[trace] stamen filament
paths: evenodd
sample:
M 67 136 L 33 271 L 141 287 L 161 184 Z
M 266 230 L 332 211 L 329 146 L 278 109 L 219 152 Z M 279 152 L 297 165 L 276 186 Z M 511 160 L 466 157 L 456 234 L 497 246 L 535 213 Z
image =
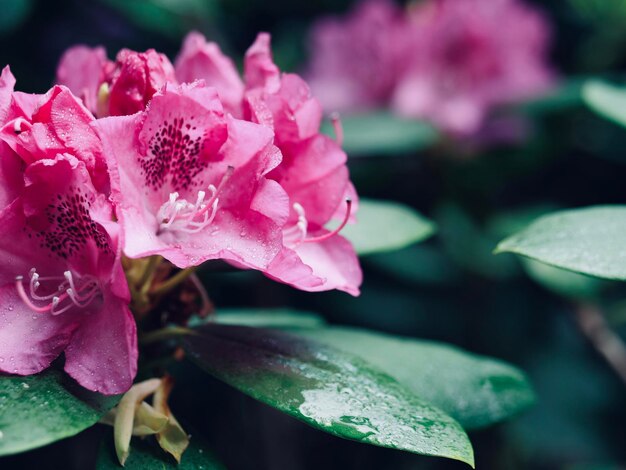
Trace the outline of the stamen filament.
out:
M 44 307 L 39 307 L 33 304 L 29 298 L 23 286 L 23 276 L 16 276 L 16 289 L 21 300 L 32 310 L 39 313 L 44 313 L 50 311 L 52 307 L 50 304 Z
M 338 234 L 345 226 L 349 220 L 351 212 L 352 202 L 351 198 L 346 198 L 345 202 L 347 206 L 346 213 L 342 222 L 336 229 L 323 235 L 317 237 L 309 238 L 304 238 L 301 242 L 311 243 L 315 243 L 324 241 Z
M 85 308 L 101 293 L 97 279 L 92 276 L 88 275 L 80 277 L 75 281 L 71 271 L 65 271 L 63 276 L 42 277 L 37 273 L 35 267 L 29 271 L 30 282 L 28 294 L 24 286 L 24 280 L 23 276 L 16 276 L 16 289 L 19 296 L 28 307 L 35 312 L 42 313 L 50 312 L 53 315 L 58 315 L 69 310 L 73 307 Z M 36 291 L 41 286 L 41 282 L 59 281 L 63 281 L 57 287 L 56 291 L 51 294 L 43 296 L 37 294 Z M 36 305 L 32 300 L 46 302 L 50 301 L 47 305 L 41 306 Z
M 335 139 L 340 148 L 343 144 L 344 136 L 343 127 L 340 118 L 339 113 L 333 112 L 330 116 L 334 131 L 335 135 Z
M 200 232 L 213 222 L 217 214 L 220 199 L 219 195 L 223 188 L 231 177 L 234 172 L 234 167 L 228 166 L 217 188 L 211 183 L 207 189 L 210 194 L 210 198 L 205 201 L 208 192 L 201 190 L 198 192 L 194 205 L 184 199 L 179 199 L 180 195 L 176 192 L 171 193 L 167 202 L 163 204 L 157 213 L 157 219 L 159 222 L 159 232 L 166 230 L 173 230 L 191 234 Z

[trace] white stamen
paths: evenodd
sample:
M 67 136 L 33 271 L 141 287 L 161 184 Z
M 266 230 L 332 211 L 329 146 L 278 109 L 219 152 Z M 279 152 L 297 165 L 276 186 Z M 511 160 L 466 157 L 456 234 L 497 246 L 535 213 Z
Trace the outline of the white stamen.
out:
M 337 228 L 331 231 L 326 232 L 321 235 L 307 238 L 308 232 L 308 222 L 305 211 L 301 204 L 295 202 L 292 207 L 298 216 L 297 222 L 292 226 L 283 230 L 283 239 L 285 243 L 293 249 L 302 243 L 316 243 L 324 241 L 337 235 L 345 226 L 349 220 L 352 207 L 352 202 L 350 198 L 346 198 L 346 212 L 343 220 Z
M 213 222 L 217 212 L 219 201 L 217 188 L 211 184 L 207 188 L 210 195 L 209 199 L 205 202 L 207 194 L 204 190 L 199 190 L 194 204 L 192 204 L 185 199 L 178 199 L 180 195 L 176 192 L 170 194 L 167 202 L 163 204 L 157 213 L 157 220 L 159 220 L 159 231 L 163 231 L 167 230 L 188 233 L 196 233 L 201 231 Z
M 305 211 L 302 205 L 296 202 L 292 206 L 298 217 L 297 222 L 292 226 L 283 231 L 283 235 L 286 243 L 290 246 L 294 247 L 300 244 L 306 237 L 308 229 L 308 222 Z
M 30 288 L 28 294 L 23 285 L 23 276 L 16 276 L 16 286 L 18 294 L 27 306 L 36 312 L 43 313 L 49 312 L 53 315 L 57 315 L 66 311 L 74 307 L 83 308 L 87 307 L 91 302 L 102 294 L 98 280 L 94 277 L 90 275 L 79 276 L 73 275 L 71 271 L 65 271 L 63 276 L 42 277 L 37 273 L 35 268 L 32 268 L 29 273 L 30 281 Z M 42 282 L 50 283 L 62 281 L 57 286 L 55 291 L 46 295 L 41 295 L 36 292 L 41 286 Z M 49 302 L 41 307 L 33 302 Z

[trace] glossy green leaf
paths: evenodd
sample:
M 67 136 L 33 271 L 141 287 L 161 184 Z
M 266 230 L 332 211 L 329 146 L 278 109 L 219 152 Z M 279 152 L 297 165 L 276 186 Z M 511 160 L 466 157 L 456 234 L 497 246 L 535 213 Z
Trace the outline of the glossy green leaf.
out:
M 292 327 L 301 328 L 309 328 L 322 326 L 325 323 L 323 318 L 315 313 L 282 308 L 272 309 L 245 309 L 247 308 L 233 309 L 220 309 L 215 316 L 215 322 L 222 324 L 251 326 L 255 327 L 280 328 Z M 202 323 L 197 322 L 189 324 L 196 327 Z
M 157 445 L 155 440 L 150 438 L 145 440 L 134 438 L 131 443 L 131 451 L 124 468 L 128 470 L 151 470 L 156 469 L 165 470 L 169 469 L 186 470 L 221 470 L 225 468 L 199 438 L 193 435 L 189 446 L 183 455 L 179 465 L 174 459 Z M 101 470 L 118 470 L 122 468 L 118 462 L 112 440 L 106 438 L 99 451 L 96 469 Z
M 583 98 L 587 105 L 598 114 L 623 126 L 626 126 L 626 88 L 622 87 L 618 87 L 598 80 L 591 80 L 584 85 L 583 92 Z
M 25 377 L 4 376 L 0 378 L 0 455 L 12 454 L 39 447 L 76 434 L 92 426 L 111 408 L 120 400 L 118 396 L 105 396 L 85 390 L 60 371 L 49 369 L 39 374 Z
M 460 349 L 434 342 L 400 338 L 359 329 L 340 327 L 300 330 L 298 335 L 319 341 L 360 357 L 396 379 L 400 383 L 413 391 L 415 395 L 441 409 L 453 417 L 466 429 L 481 428 L 501 421 L 519 413 L 534 403 L 534 393 L 524 374 L 518 369 L 500 361 L 468 353 Z
M 403 204 L 387 201 L 367 199 L 360 199 L 357 216 L 357 223 L 348 225 L 342 230 L 341 234 L 350 240 L 354 246 L 357 254 L 362 255 L 392 251 L 403 248 L 426 239 L 435 233 L 435 227 L 434 223 L 422 216 L 414 210 Z
M 387 375 L 378 371 L 357 357 L 308 339 L 279 331 L 224 325 L 207 325 L 196 330 L 198 334 L 187 336 L 185 344 L 189 357 L 211 374 L 254 398 L 328 433 L 356 441 L 428 455 L 445 457 L 462 461 L 473 465 L 473 454 L 470 442 L 459 424 L 443 412 L 417 397 L 409 390 Z
M 343 148 L 349 156 L 369 156 L 403 154 L 411 153 L 421 150 L 434 144 L 438 138 L 438 134 L 433 127 L 422 121 L 402 118 L 385 111 L 381 111 L 368 114 L 354 115 L 342 115 L 341 119 L 344 135 Z M 327 121 L 322 125 L 322 132 L 334 137 L 333 125 Z
M 562 211 L 541 217 L 525 229 L 501 242 L 496 249 L 497 253 L 510 252 L 525 256 L 557 267 L 585 274 L 609 279 L 626 280 L 626 245 L 624 239 L 626 231 L 626 206 L 602 206 Z

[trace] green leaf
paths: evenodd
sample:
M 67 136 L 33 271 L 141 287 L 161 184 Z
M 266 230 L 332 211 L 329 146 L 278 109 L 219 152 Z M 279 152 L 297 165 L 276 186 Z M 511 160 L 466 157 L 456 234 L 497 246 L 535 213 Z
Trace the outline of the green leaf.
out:
M 584 85 L 583 92 L 583 99 L 590 108 L 600 115 L 622 126 L 626 126 L 626 88 L 622 87 L 618 87 L 598 80 L 591 80 Z
M 397 251 L 369 256 L 367 260 L 367 264 L 374 267 L 386 275 L 405 282 L 420 284 L 449 284 L 458 280 L 458 271 L 451 260 L 445 255 L 440 248 L 425 244 L 418 244 Z
M 378 371 L 358 358 L 309 339 L 278 331 L 225 325 L 207 325 L 196 330 L 198 334 L 187 336 L 185 344 L 189 357 L 214 376 L 256 399 L 328 433 L 356 441 L 428 455 L 451 458 L 473 465 L 473 454 L 470 442 L 459 424 L 440 410 L 420 399 L 392 378 Z
M 379 111 L 367 114 L 340 116 L 344 134 L 343 148 L 349 156 L 375 156 L 413 153 L 432 145 L 438 140 L 438 135 L 433 127 L 422 121 L 401 118 L 385 111 Z M 334 137 L 333 125 L 327 121 L 322 124 L 322 132 Z
M 251 309 L 242 308 L 240 309 L 220 309 L 215 316 L 215 322 L 222 324 L 272 328 L 285 328 L 289 327 L 302 328 L 310 328 L 322 326 L 325 323 L 323 318 L 315 313 L 288 309 Z M 188 326 L 199 326 L 202 322 L 194 321 Z
M 517 267 L 514 257 L 493 257 L 493 248 L 497 240 L 492 238 L 483 227 L 479 226 L 462 208 L 454 204 L 444 204 L 438 209 L 436 214 L 440 237 L 443 247 L 449 258 L 463 268 L 491 279 L 503 279 L 508 278 L 515 274 Z
M 521 109 L 530 114 L 536 115 L 557 112 L 563 112 L 582 105 L 582 91 L 585 81 L 585 77 L 572 77 L 562 81 L 552 89 L 543 95 L 525 102 L 521 104 Z
M 496 253 L 511 252 L 557 267 L 581 273 L 608 279 L 626 280 L 626 246 L 624 238 L 626 231 L 626 206 L 598 206 L 587 208 L 562 211 L 541 217 L 524 230 L 502 241 L 496 249 Z
M 482 428 L 501 421 L 519 413 L 534 403 L 534 393 L 524 374 L 518 369 L 500 361 L 468 353 L 460 349 L 434 342 L 400 338 L 359 329 L 340 327 L 300 330 L 298 335 L 324 343 L 360 357 L 391 376 L 423 400 L 436 406 L 454 418 L 466 429 Z
M 148 470 L 159 469 L 196 470 L 200 469 L 207 470 L 221 470 L 226 469 L 214 456 L 204 443 L 194 433 L 189 446 L 183 455 L 179 465 L 173 458 L 159 447 L 153 439 L 145 440 L 134 438 L 131 443 L 131 451 L 124 468 L 128 470 Z M 96 469 L 101 470 L 118 470 L 122 468 L 117 459 L 111 438 L 106 439 L 100 447 Z
M 436 229 L 434 223 L 419 214 L 409 207 L 399 203 L 368 199 L 360 199 L 357 215 L 357 223 L 346 225 L 341 234 L 351 241 L 358 255 L 364 255 L 397 250 L 421 241 L 433 235 Z
M 92 426 L 110 409 L 118 402 L 119 396 L 106 396 L 85 390 L 62 372 L 53 369 L 49 369 L 39 374 L 25 377 L 4 376 L 0 378 L 0 455 L 12 454 L 39 447 L 76 434 Z
M 545 264 L 531 259 L 525 258 L 522 263 L 527 274 L 535 281 L 556 294 L 573 299 L 592 299 L 597 298 L 601 291 L 610 282 L 601 280 L 597 278 L 573 272 Z

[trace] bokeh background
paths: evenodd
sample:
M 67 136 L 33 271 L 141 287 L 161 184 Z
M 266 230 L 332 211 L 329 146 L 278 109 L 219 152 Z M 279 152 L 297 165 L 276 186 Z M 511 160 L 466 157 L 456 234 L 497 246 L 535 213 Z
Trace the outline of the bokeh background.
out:
M 340 293 L 305 294 L 270 281 L 255 273 L 202 273 L 216 308 L 232 306 L 287 307 L 319 312 L 331 323 L 361 326 L 381 331 L 448 342 L 474 352 L 501 358 L 526 370 L 537 391 L 538 403 L 532 410 L 509 422 L 471 434 L 479 469 L 626 469 L 626 389 L 577 328 L 573 312 L 590 302 L 605 309 L 610 324 L 621 334 L 626 333 L 626 291 L 622 285 L 569 276 L 492 252 L 497 242 L 541 213 L 558 208 L 626 202 L 626 131 L 587 110 L 580 97 L 580 83 L 593 76 L 620 82 L 626 65 L 626 3 L 615 0 L 558 0 L 533 3 L 548 16 L 554 33 L 550 59 L 562 80 L 554 99 L 517 108 L 528 119 L 529 133 L 522 143 L 477 148 L 443 141 L 424 149 L 366 156 L 350 155 L 349 167 L 360 195 L 404 202 L 439 223 L 439 233 L 429 241 L 398 252 L 364 258 L 365 283 L 359 299 Z M 141 51 L 152 47 L 174 58 L 187 31 L 199 30 L 239 62 L 259 31 L 271 32 L 275 59 L 284 71 L 302 71 L 307 64 L 309 27 L 320 16 L 345 13 L 354 3 L 346 0 L 289 1 L 199 0 L 108 0 L 90 1 L 0 0 L 0 65 L 10 64 L 20 91 L 43 92 L 53 83 L 57 61 L 66 48 L 78 43 L 106 46 L 110 59 L 122 46 Z M 221 461 L 233 469 L 461 469 L 463 465 L 340 440 L 310 428 L 189 369 L 175 388 L 173 408 L 186 409 L 190 426 L 203 431 Z M 98 427 L 73 438 L 33 452 L 0 461 L 1 468 L 91 468 L 102 434 L 111 430 Z M 191 387 L 204 389 L 202 404 L 192 400 Z

